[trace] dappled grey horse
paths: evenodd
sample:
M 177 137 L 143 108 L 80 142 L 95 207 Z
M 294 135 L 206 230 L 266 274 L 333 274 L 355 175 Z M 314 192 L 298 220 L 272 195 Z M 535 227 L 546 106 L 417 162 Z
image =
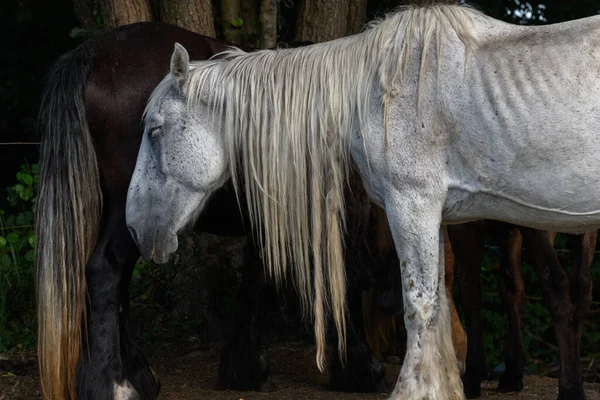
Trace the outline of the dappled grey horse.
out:
M 247 199 L 251 221 L 257 229 L 268 271 L 277 278 L 292 273 L 301 292 L 304 308 L 314 317 L 318 365 L 323 368 L 326 316 L 332 315 L 339 333 L 338 349 L 344 349 L 344 275 L 341 234 L 344 224 L 344 190 L 350 159 L 357 165 L 370 198 L 386 211 L 400 262 L 407 333 L 407 353 L 392 399 L 462 399 L 463 393 L 451 340 L 448 306 L 444 286 L 442 225 L 488 218 L 546 230 L 580 232 L 600 228 L 600 188 L 597 176 L 600 171 L 600 112 L 599 57 L 600 17 L 541 27 L 514 26 L 493 19 L 465 6 L 436 5 L 407 8 L 373 25 L 361 34 L 304 48 L 248 53 L 233 49 L 221 60 L 190 64 L 185 49 L 178 45 L 172 57 L 171 72 L 153 93 L 146 110 L 144 136 L 128 194 L 126 219 L 143 257 L 163 263 L 177 248 L 177 234 L 195 219 L 212 193 L 230 178 Z M 583 398 L 583 393 L 561 393 L 561 398 Z

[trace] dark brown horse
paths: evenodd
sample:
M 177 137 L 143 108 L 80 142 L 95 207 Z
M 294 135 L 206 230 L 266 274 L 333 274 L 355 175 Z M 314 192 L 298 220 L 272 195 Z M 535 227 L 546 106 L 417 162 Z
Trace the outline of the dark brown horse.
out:
M 175 40 L 186 42 L 196 59 L 207 59 L 222 48 L 220 44 L 180 29 L 153 24 L 140 24 L 116 30 L 89 41 L 61 57 L 50 71 L 43 96 L 39 120 L 41 136 L 40 189 L 38 200 L 36 257 L 37 261 L 39 339 L 38 346 L 41 380 L 45 399 L 113 399 L 117 391 L 124 393 L 132 388 L 116 388 L 115 383 L 126 379 L 142 399 L 156 398 L 160 386 L 145 358 L 131 339 L 128 326 L 128 288 L 134 265 L 139 256 L 125 225 L 125 193 L 133 170 L 141 136 L 140 119 L 147 97 L 168 68 L 168 55 Z
M 39 333 L 38 353 L 44 397 L 53 400 L 76 399 L 127 399 L 132 398 L 155 399 L 159 390 L 159 383 L 144 356 L 133 340 L 129 323 L 129 285 L 139 253 L 125 225 L 125 199 L 142 136 L 141 117 L 149 94 L 169 70 L 169 61 L 175 41 L 184 44 L 193 60 L 205 60 L 226 48 L 222 43 L 173 26 L 151 23 L 141 23 L 119 28 L 91 40 L 61 57 L 50 71 L 43 96 L 39 122 L 41 136 L 40 189 L 38 200 L 36 247 Z M 238 326 L 221 355 L 220 386 L 241 389 L 261 389 L 267 380 L 269 367 L 261 352 L 257 333 L 252 327 L 257 314 L 260 301 L 256 288 L 263 283 L 262 268 L 254 247 L 246 249 L 246 269 L 240 295 L 242 307 L 238 312 Z M 351 301 L 350 318 L 359 318 L 357 323 L 349 322 L 348 354 L 346 364 L 331 362 L 332 387 L 344 390 L 371 391 L 380 389 L 385 385 L 383 365 L 374 359 L 365 341 L 359 310 L 353 313 Z M 199 223 L 199 229 L 217 234 L 245 235 L 243 220 L 234 195 L 226 189 L 217 195 Z M 350 280 L 349 296 L 361 288 Z

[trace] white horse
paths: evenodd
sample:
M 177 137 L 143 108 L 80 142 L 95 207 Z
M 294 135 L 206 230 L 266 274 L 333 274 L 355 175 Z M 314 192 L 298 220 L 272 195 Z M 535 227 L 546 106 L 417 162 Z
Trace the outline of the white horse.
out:
M 245 193 L 252 219 L 261 237 L 266 265 L 277 278 L 291 271 L 315 320 L 319 367 L 323 367 L 324 320 L 330 311 L 342 336 L 344 331 L 344 291 L 340 233 L 344 226 L 343 190 L 349 161 L 356 163 L 370 197 L 386 210 L 400 260 L 408 342 L 404 363 L 392 399 L 463 399 L 462 387 L 451 340 L 449 315 L 444 287 L 443 244 L 440 225 L 489 218 L 547 230 L 579 232 L 600 228 L 600 134 L 600 21 L 598 17 L 542 27 L 525 27 L 505 24 L 464 6 L 437 5 L 407 8 L 370 27 L 361 34 L 304 48 L 246 53 L 233 49 L 224 59 L 190 64 L 185 50 L 177 44 L 171 63 L 171 74 L 157 87 L 146 109 L 146 129 L 128 194 L 127 222 L 144 258 L 163 262 L 177 249 L 177 234 L 197 216 L 209 196 L 230 177 Z

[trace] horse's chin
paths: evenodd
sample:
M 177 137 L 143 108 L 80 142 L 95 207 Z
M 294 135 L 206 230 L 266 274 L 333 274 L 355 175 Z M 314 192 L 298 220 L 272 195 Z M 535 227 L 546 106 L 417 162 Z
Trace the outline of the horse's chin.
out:
M 176 234 L 169 234 L 169 235 L 156 242 L 148 257 L 143 257 L 152 260 L 157 264 L 164 264 L 168 262 L 171 257 L 176 251 L 178 247 L 178 238 Z
M 172 254 L 173 253 L 161 253 L 159 254 L 155 254 L 153 258 L 154 262 L 157 264 L 164 264 L 168 262 Z

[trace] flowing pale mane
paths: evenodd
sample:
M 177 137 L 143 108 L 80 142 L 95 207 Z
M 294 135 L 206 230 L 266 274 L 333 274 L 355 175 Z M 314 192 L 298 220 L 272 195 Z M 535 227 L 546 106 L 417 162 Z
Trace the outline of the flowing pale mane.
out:
M 466 6 L 433 5 L 424 7 L 410 6 L 374 24 L 361 34 L 303 48 L 268 50 L 246 53 L 236 49 L 226 52 L 224 59 L 193 63 L 190 82 L 186 92 L 191 113 L 200 102 L 210 105 L 223 137 L 236 190 L 243 181 L 251 219 L 259 234 L 266 268 L 278 281 L 287 275 L 288 262 L 293 264 L 292 273 L 306 313 L 314 313 L 318 368 L 323 369 L 327 316 L 332 313 L 338 333 L 340 351 L 345 347 L 345 279 L 342 236 L 345 221 L 344 192 L 349 160 L 348 135 L 358 130 L 365 133 L 372 99 L 378 99 L 384 109 L 406 73 L 410 57 L 421 57 L 421 76 L 432 49 L 438 57 L 445 34 L 456 34 L 469 50 L 476 42 L 471 29 L 471 20 L 478 12 Z M 168 76 L 157 88 L 150 99 L 147 110 L 157 105 L 161 98 L 172 86 L 172 79 Z

